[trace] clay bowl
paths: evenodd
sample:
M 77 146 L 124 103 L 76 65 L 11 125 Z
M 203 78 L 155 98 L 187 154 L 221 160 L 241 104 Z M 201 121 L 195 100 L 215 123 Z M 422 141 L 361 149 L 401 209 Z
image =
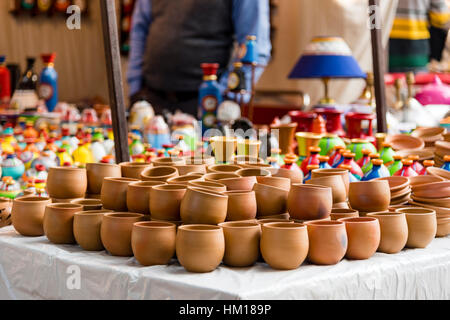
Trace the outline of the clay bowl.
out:
M 161 185 L 152 187 L 150 191 L 150 196 L 149 205 L 151 217 L 158 220 L 169 221 L 180 221 L 180 207 L 182 200 L 186 193 L 187 188 L 185 185 L 175 184 L 169 184 L 165 185 Z
M 395 151 L 409 149 L 423 149 L 425 145 L 424 141 L 420 138 L 404 134 L 399 134 L 395 135 L 388 135 L 386 138 L 385 142 L 390 143 Z
M 265 218 L 263 219 L 257 219 L 256 222 L 261 225 L 269 223 L 273 223 L 277 222 L 282 223 L 294 223 L 297 221 L 291 220 L 287 220 L 284 218 Z
M 450 197 L 434 199 L 428 198 L 423 198 L 412 195 L 411 198 L 412 199 L 417 202 L 423 203 L 436 206 L 450 208 Z
M 399 205 L 408 203 L 408 202 L 410 199 L 410 195 L 408 192 L 408 194 L 402 197 L 396 199 L 392 199 L 390 203 L 390 205 Z
M 354 209 L 365 212 L 370 212 L 385 211 L 389 207 L 390 201 L 390 192 L 389 183 L 384 180 L 373 180 L 369 181 L 365 181 L 355 182 L 350 183 L 349 194 L 349 202 L 352 209 Z
M 415 196 L 425 198 L 436 199 L 450 197 L 450 181 L 440 181 L 442 182 L 438 182 L 421 185 L 412 187 L 412 191 Z
M 180 213 L 181 221 L 190 224 L 208 224 L 215 225 L 219 223 L 224 222 L 227 216 L 228 196 L 227 195 L 209 190 L 193 187 L 188 187 L 185 195 L 181 202 Z
M 347 194 L 348 194 L 349 186 L 349 180 L 348 171 L 344 169 L 313 169 L 311 173 L 311 178 L 317 178 L 329 176 L 336 175 L 340 176 L 345 185 Z
M 376 180 L 384 180 L 388 181 L 391 194 L 399 191 L 404 189 L 408 187 L 410 182 L 409 181 L 408 177 L 396 176 L 390 176 L 392 177 L 388 177 L 373 179 Z
M 93 194 L 100 194 L 103 181 L 104 177 L 121 177 L 121 167 L 115 164 L 99 163 L 87 163 L 86 165 L 87 179 L 88 183 L 87 188 L 87 192 Z
M 431 205 L 424 203 L 417 202 L 413 200 L 409 200 L 409 205 L 417 207 L 423 207 L 435 210 L 438 218 L 444 216 L 450 215 L 450 208 L 439 207 L 437 206 Z
M 189 156 L 184 157 L 186 165 L 205 165 L 205 167 L 211 165 L 215 164 L 215 158 L 211 156 L 208 156 L 204 154 L 201 155 Z
M 100 233 L 102 242 L 105 248 L 111 255 L 118 256 L 132 256 L 133 254 L 131 243 L 131 235 L 134 223 L 142 221 L 144 219 L 144 215 L 135 213 L 123 212 L 119 213 L 104 213 Z
M 398 200 L 402 198 L 405 198 L 405 196 L 409 196 L 411 193 L 411 187 L 407 186 L 409 187 L 407 187 L 396 192 L 391 192 L 391 202 L 396 202 L 394 201 Z
M 243 167 L 243 168 L 248 166 L 253 165 L 265 164 L 263 159 L 256 157 L 245 155 L 237 155 L 232 158 L 232 163 Z
M 244 177 L 252 177 L 250 176 L 258 177 L 263 176 L 261 177 L 266 177 L 271 176 L 270 170 L 269 172 L 268 170 L 261 168 L 245 168 L 237 171 L 236 172 L 239 176 Z
M 71 244 L 75 243 L 75 240 L 73 232 L 73 224 L 74 214 L 77 212 L 83 211 L 83 206 L 79 204 L 65 204 L 58 203 L 56 204 L 50 204 L 46 206 L 44 215 L 43 224 L 44 233 L 49 241 L 55 244 Z
M 307 256 L 309 247 L 308 237 L 308 233 L 305 225 L 296 223 L 282 222 L 265 223 L 261 225 L 261 235 L 260 248 L 263 259 L 271 268 L 281 270 L 290 270 L 298 268 L 303 263 Z
M 40 236 L 44 235 L 43 224 L 43 220 L 45 211 L 45 207 L 51 203 L 50 198 L 46 198 L 30 196 L 15 199 L 13 202 L 11 214 L 12 224 L 18 233 L 24 236 L 32 236 L 30 237 Z
M 177 228 L 175 224 L 167 222 L 146 221 L 144 222 L 138 222 L 134 223 L 131 235 L 131 244 L 133 253 L 137 261 L 143 266 L 162 265 L 167 265 L 175 253 L 176 233 Z
M 245 190 L 250 191 L 254 188 L 253 187 L 257 182 L 257 177 L 253 176 L 249 176 L 247 177 L 243 177 L 227 178 L 218 180 L 218 183 L 219 182 L 225 185 L 229 191 L 238 190 Z
M 146 181 L 159 181 L 166 182 L 168 179 L 179 176 L 178 171 L 176 167 L 166 166 L 155 166 L 157 167 L 148 168 L 141 172 L 141 180 Z
M 306 181 L 306 184 L 317 185 L 328 187 L 330 187 L 332 191 L 333 203 L 339 203 L 346 202 L 347 198 L 347 194 L 345 185 L 341 177 L 337 175 L 330 176 L 326 176 L 318 178 L 312 178 Z
M 309 242 L 309 247 L 308 260 L 312 263 L 320 265 L 333 265 L 338 263 L 346 254 L 348 244 L 345 224 L 340 221 L 312 221 L 305 223 L 307 227 Z
M 219 180 L 231 178 L 239 178 L 240 176 L 235 173 L 208 173 L 204 175 L 205 182 L 206 181 L 211 181 L 216 182 Z M 221 181 L 220 183 L 222 183 Z
M 190 180 L 187 185 L 190 186 L 197 187 L 205 189 L 209 189 L 213 191 L 220 192 L 225 192 L 227 189 L 227 187 L 223 184 L 218 181 L 210 181 L 194 180 Z
M 290 215 L 293 219 L 304 220 L 311 220 L 327 218 L 331 212 L 333 201 L 332 188 L 318 185 L 309 185 L 293 184 L 290 189 L 287 201 L 287 208 Z
M 176 239 L 176 255 L 181 265 L 189 272 L 203 273 L 210 272 L 217 268 L 223 259 L 225 250 L 225 241 L 222 227 L 209 225 L 183 225 L 178 228 Z
M 443 218 L 437 219 L 437 228 L 436 237 L 444 237 L 450 234 L 450 217 L 448 218 Z
M 133 182 L 128 185 L 127 196 L 126 200 L 128 209 L 131 212 L 140 213 L 146 215 L 150 215 L 150 209 L 149 205 L 150 201 L 150 193 L 151 189 L 155 186 L 161 185 L 165 185 L 167 183 L 156 181 L 140 181 L 136 182 Z
M 358 260 L 368 259 L 375 254 L 379 245 L 381 237 L 380 225 L 378 219 L 371 217 L 351 217 L 347 218 L 342 218 L 338 221 L 344 222 L 348 240 L 348 245 L 346 254 L 346 258 Z
M 433 159 L 434 155 L 434 152 L 430 150 L 424 150 L 426 149 L 418 150 L 413 149 L 413 150 L 406 149 L 404 150 L 400 150 L 396 152 L 396 155 L 399 155 L 403 157 L 403 158 L 407 158 L 411 155 L 418 155 L 419 157 L 419 161 L 421 162 L 425 160 L 429 160 Z
M 104 248 L 101 239 L 100 231 L 103 217 L 104 213 L 113 213 L 108 210 L 93 210 L 91 211 L 83 211 L 75 213 L 73 219 L 73 231 L 74 237 L 76 241 L 80 246 L 83 250 L 90 251 L 102 251 Z
M 266 170 L 270 171 L 272 176 L 274 177 L 278 177 L 287 178 L 291 180 L 291 183 L 303 183 L 303 178 L 304 178 L 303 174 L 301 170 L 291 170 L 283 168 L 266 168 Z
M 405 214 L 408 227 L 408 239 L 405 247 L 414 248 L 423 248 L 427 247 L 436 236 L 437 229 L 436 212 L 432 209 L 413 207 L 415 208 L 405 208 L 397 209 L 396 212 Z
M 269 185 L 283 189 L 290 191 L 291 182 L 290 179 L 286 178 L 279 177 L 265 176 L 257 176 L 256 179 L 258 183 L 263 184 Z
M 105 209 L 116 211 L 127 211 L 127 195 L 128 185 L 133 182 L 137 182 L 138 180 L 131 178 L 117 178 L 105 177 L 103 183 L 101 193 L 101 200 Z
M 407 242 L 408 236 L 408 227 L 406 217 L 404 213 L 393 212 L 389 212 L 384 212 L 367 213 L 367 216 L 376 218 L 379 220 L 381 232 L 381 237 L 380 244 L 377 250 L 381 252 L 391 254 L 400 252 L 405 246 Z
M 76 199 L 69 202 L 72 204 L 82 205 L 82 211 L 97 210 L 101 210 L 103 205 L 102 204 L 101 200 L 97 199 Z
M 137 179 L 141 179 L 141 174 L 145 169 L 150 168 L 154 165 L 149 163 L 129 162 L 124 162 L 119 164 L 119 165 L 121 169 L 122 177 L 129 178 Z
M 286 212 L 286 204 L 289 192 L 287 190 L 263 184 L 256 183 L 253 187 L 253 191 L 255 191 L 257 206 L 257 216 L 260 217 L 280 214 Z
M 285 212 L 287 213 L 278 214 L 278 215 L 265 216 L 264 219 L 278 219 L 289 220 L 290 218 L 290 217 L 289 213 Z
M 436 137 L 437 136 L 441 136 L 446 133 L 446 129 L 442 127 L 420 127 L 422 128 L 418 128 L 411 133 L 411 136 L 421 138 L 425 141 L 427 141 Z M 432 140 L 435 141 L 437 140 Z
M 357 210 L 351 209 L 332 209 L 330 216 L 331 220 L 333 220 L 333 221 L 345 218 L 352 218 L 359 217 L 359 213 Z
M 191 174 L 192 175 L 187 175 L 175 177 L 168 179 L 167 182 L 169 184 L 182 184 L 187 186 L 190 181 L 199 181 L 203 180 L 203 178 L 199 176 Z
M 443 158 L 446 155 L 450 154 L 450 142 L 444 141 L 436 141 L 435 144 L 435 153 Z
M 182 157 L 163 157 L 161 158 L 157 158 L 152 160 L 152 163 L 154 167 L 163 166 L 170 166 L 185 165 L 186 163 L 186 159 Z
M 450 178 L 450 172 L 440 168 L 434 167 L 428 167 L 427 169 L 427 173 L 434 176 L 442 178 L 446 180 L 449 180 Z
M 218 224 L 223 228 L 225 243 L 225 251 L 223 261 L 226 265 L 233 267 L 247 267 L 253 265 L 257 260 L 259 256 L 260 239 L 261 229 L 259 224 L 255 222 L 249 222 L 234 221 L 230 222 L 226 222 Z
M 431 175 L 418 175 L 420 176 L 409 177 L 411 187 L 415 187 L 421 185 L 431 183 L 443 181 L 445 181 L 445 179 L 443 178 Z
M 178 171 L 179 175 L 181 176 L 194 173 L 205 174 L 206 174 L 206 166 L 203 164 L 187 164 L 185 165 L 177 165 L 175 166 Z
M 53 167 L 49 169 L 46 185 L 48 193 L 51 198 L 66 199 L 83 198 L 86 193 L 87 187 L 87 178 L 86 169 L 75 168 L 69 167 Z
M 207 173 L 232 173 L 242 169 L 239 165 L 218 164 L 217 164 L 213 165 L 211 165 L 206 168 Z
M 444 135 L 443 133 L 444 141 L 450 142 L 450 133 L 445 133 Z
M 257 213 L 257 208 L 255 192 L 253 191 L 235 190 L 237 191 L 232 191 L 224 192 L 224 194 L 228 196 L 228 201 L 226 219 L 228 221 L 236 221 L 254 219 Z

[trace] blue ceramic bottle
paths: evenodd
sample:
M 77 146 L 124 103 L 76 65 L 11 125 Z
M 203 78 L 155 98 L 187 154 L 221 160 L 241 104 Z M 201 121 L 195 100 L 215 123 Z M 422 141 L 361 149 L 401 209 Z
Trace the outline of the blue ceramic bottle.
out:
M 372 166 L 371 170 L 367 172 L 361 180 L 362 181 L 367 181 L 372 180 L 378 178 L 389 177 L 390 175 L 389 171 L 387 169 L 383 164 L 383 160 L 381 159 L 373 159 L 372 162 Z
M 216 63 L 204 63 L 201 65 L 204 74 L 203 78 L 203 82 L 199 89 L 199 105 L 201 114 L 202 128 L 202 133 L 211 128 L 215 127 L 217 118 L 217 110 L 218 106 L 222 103 L 223 97 L 219 85 L 217 81 L 217 71 L 220 65 Z
M 450 171 L 450 155 L 446 155 L 445 157 L 444 155 L 444 162 L 445 162 L 443 166 L 441 168 L 445 170 Z
M 52 112 L 56 106 L 58 102 L 58 75 L 54 67 L 54 60 L 56 56 L 53 52 L 52 54 L 44 54 L 41 56 L 45 66 L 40 75 L 39 96 L 41 99 L 45 100 L 48 111 Z
M 245 47 L 246 47 L 245 54 L 241 61 L 245 63 L 256 63 L 257 61 L 258 54 L 256 44 L 256 36 L 252 35 L 248 35 L 246 38 L 246 42 Z

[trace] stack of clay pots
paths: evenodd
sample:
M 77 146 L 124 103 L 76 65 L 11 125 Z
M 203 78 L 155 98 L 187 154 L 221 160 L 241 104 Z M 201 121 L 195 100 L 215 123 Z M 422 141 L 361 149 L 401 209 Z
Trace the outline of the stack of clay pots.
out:
M 434 161 L 435 159 L 435 164 L 437 167 L 441 167 L 444 165 L 445 161 L 444 162 L 444 157 L 450 155 L 450 142 L 448 141 L 437 141 L 435 144 L 435 154 Z
M 71 200 L 85 198 L 88 182 L 87 173 L 87 169 L 68 167 L 53 167 L 49 169 L 47 181 L 47 192 L 54 203 L 70 203 Z
M 375 180 L 385 180 L 389 183 L 390 193 L 390 206 L 398 206 L 402 205 L 407 204 L 410 199 L 411 192 L 411 188 L 408 177 L 396 176 L 391 176 L 393 177 L 379 178 Z

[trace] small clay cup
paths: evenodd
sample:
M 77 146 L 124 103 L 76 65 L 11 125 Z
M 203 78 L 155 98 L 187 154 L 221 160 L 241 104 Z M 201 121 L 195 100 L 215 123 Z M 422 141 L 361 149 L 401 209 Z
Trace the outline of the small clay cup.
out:
M 405 215 L 404 213 L 390 212 L 376 212 L 372 213 L 368 213 L 366 217 L 374 217 L 378 219 L 380 224 L 381 233 L 381 237 L 380 244 L 377 251 L 381 252 L 391 254 L 400 252 L 405 246 L 407 242 L 408 238 L 408 227 Z
M 150 195 L 149 205 L 151 217 L 158 220 L 169 221 L 180 221 L 180 208 L 181 202 L 185 195 L 187 188 L 185 185 L 175 184 L 168 184 L 166 185 L 155 186 L 151 188 Z
M 105 177 L 122 177 L 121 171 L 121 167 L 116 164 L 100 163 L 86 163 L 87 180 L 88 178 L 87 192 L 91 194 L 100 194 L 103 181 Z
M 153 181 L 139 181 L 137 182 L 133 182 L 128 185 L 127 196 L 127 207 L 130 212 L 140 213 L 146 215 L 150 215 L 150 209 L 149 205 L 150 201 L 150 193 L 151 189 L 155 186 L 161 185 L 165 185 L 165 182 Z
M 235 173 L 228 172 L 230 173 L 208 173 L 204 175 L 205 182 L 206 181 L 213 181 L 213 182 L 224 179 L 231 178 L 239 178 L 240 176 Z
M 347 201 L 347 194 L 345 185 L 342 178 L 338 175 L 332 175 L 330 176 L 326 176 L 318 178 L 312 178 L 306 181 L 306 184 L 318 185 L 323 186 L 330 187 L 332 190 L 333 204 L 345 202 Z
M 301 170 L 291 170 L 283 168 L 264 168 L 269 171 L 270 171 L 272 176 L 274 177 L 278 177 L 287 178 L 291 180 L 291 183 L 303 183 L 303 178 L 304 178 L 303 174 Z
M 342 208 L 342 209 L 333 208 L 330 215 L 331 219 L 331 220 L 335 221 L 344 218 L 352 218 L 359 217 L 359 213 L 357 210 L 351 209 L 346 209 Z
M 168 179 L 179 176 L 178 171 L 176 167 L 170 166 L 155 166 L 157 167 L 148 168 L 141 172 L 141 180 L 146 181 L 157 181 L 166 182 Z
M 24 236 L 28 236 L 33 237 L 40 236 L 44 235 L 43 224 L 43 220 L 45 211 L 45 207 L 51 203 L 50 198 L 36 197 L 32 196 L 29 196 L 16 199 L 13 202 L 11 214 L 12 224 L 18 233 Z
M 67 167 L 53 167 L 49 169 L 46 186 L 48 193 L 51 198 L 64 199 L 69 199 L 82 198 L 85 196 L 87 188 L 87 176 L 86 169 Z
M 288 192 L 290 189 L 291 183 L 290 179 L 286 178 L 279 177 L 265 176 L 258 176 L 256 177 L 257 183 L 264 184 L 268 185 L 287 190 Z
M 408 227 L 408 239 L 405 247 L 414 248 L 424 248 L 428 246 L 431 241 L 435 238 L 437 230 L 437 225 L 436 214 L 435 210 L 425 208 L 415 207 L 410 208 L 401 208 L 396 210 L 396 212 L 405 214 Z
M 210 190 L 193 187 L 188 187 L 185 195 L 181 202 L 180 213 L 181 221 L 190 224 L 209 224 L 214 225 L 225 221 L 227 216 L 228 196 L 222 193 L 215 192 Z
M 289 191 L 283 189 L 268 185 L 256 183 L 253 188 L 254 193 L 255 191 L 257 206 L 257 216 L 261 217 L 280 214 L 286 212 L 286 204 L 288 197 Z
M 178 177 L 171 178 L 167 180 L 167 183 L 172 184 L 182 184 L 187 186 L 190 181 L 203 181 L 202 175 L 201 177 L 193 174 L 189 174 L 191 175 L 178 176 Z
M 261 168 L 244 168 L 237 171 L 235 173 L 242 177 L 269 177 L 271 176 L 271 172 L 265 169 Z
M 161 166 L 170 166 L 185 165 L 186 163 L 186 159 L 182 157 L 181 158 L 177 157 L 164 157 L 160 158 L 157 158 L 152 160 L 153 167 L 154 166 L 156 167 Z
M 100 251 L 104 250 L 102 242 L 100 233 L 103 216 L 106 213 L 113 213 L 109 210 L 94 210 L 90 211 L 83 211 L 75 213 L 73 219 L 73 231 L 74 237 L 76 241 L 80 246 L 83 250 L 90 251 Z
M 331 169 L 316 169 L 312 170 L 311 175 L 312 178 L 316 178 L 328 176 L 332 175 L 336 175 L 340 176 L 345 186 L 347 194 L 348 196 L 349 190 L 349 184 L 350 184 L 349 180 L 348 171 L 344 169 L 336 168 L 338 169 L 335 168 Z
M 249 220 L 255 218 L 257 213 L 257 208 L 255 192 L 253 191 L 230 191 L 223 193 L 228 196 L 228 202 L 226 220 L 231 221 Z
M 223 184 L 218 181 L 209 181 L 195 180 L 191 180 L 193 181 L 189 181 L 187 185 L 189 186 L 202 188 L 205 189 L 209 189 L 216 192 L 223 192 L 227 191 L 227 187 Z
M 391 201 L 389 183 L 385 180 L 373 180 L 369 181 L 365 181 L 355 182 L 350 183 L 349 194 L 349 200 L 351 208 L 357 210 L 365 212 L 378 212 L 387 210 Z
M 245 190 L 250 191 L 252 190 L 255 183 L 257 183 L 257 180 L 255 176 L 251 176 L 247 177 L 241 177 L 231 178 L 221 179 L 217 181 L 225 185 L 229 191 L 238 190 Z
M 312 185 L 292 184 L 287 201 L 287 209 L 291 217 L 291 218 L 301 220 L 311 220 L 327 218 L 331 212 L 333 203 L 332 188 L 318 185 Z
M 121 171 L 122 177 L 136 179 L 138 180 L 141 179 L 141 174 L 145 169 L 150 168 L 154 165 L 149 163 L 131 162 L 124 162 L 119 164 Z
M 69 202 L 72 204 L 77 204 L 83 206 L 82 211 L 101 210 L 103 205 L 100 199 L 76 199 Z
M 239 165 L 223 164 L 213 164 L 215 165 L 211 165 L 206 168 L 207 173 L 232 173 L 236 172 L 241 169 L 242 169 Z
M 180 176 L 182 176 L 194 173 L 205 174 L 206 174 L 206 165 L 202 164 L 187 164 L 185 165 L 177 165 L 175 166 L 177 169 Z
M 346 254 L 346 258 L 351 259 L 360 260 L 369 259 L 377 251 L 380 241 L 381 233 L 378 219 L 370 217 L 351 217 L 347 218 L 342 218 L 338 220 L 345 223 L 348 241 L 348 246 Z
M 121 178 L 117 178 L 105 177 L 103 183 L 101 193 L 101 200 L 105 209 L 116 211 L 128 211 L 127 202 L 127 195 L 128 185 L 133 182 L 137 182 L 138 180 L 131 178 L 127 178 L 123 177 Z
M 73 232 L 73 224 L 74 214 L 77 212 L 83 211 L 83 206 L 79 204 L 56 203 L 58 204 L 50 204 L 46 206 L 44 215 L 43 224 L 44 233 L 50 242 L 57 244 L 71 244 L 75 243 L 75 240 Z

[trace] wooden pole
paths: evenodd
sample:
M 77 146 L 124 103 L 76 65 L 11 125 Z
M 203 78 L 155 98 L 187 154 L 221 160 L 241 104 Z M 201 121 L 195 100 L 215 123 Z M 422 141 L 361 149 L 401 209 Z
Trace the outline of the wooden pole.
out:
M 113 129 L 115 144 L 116 162 L 118 163 L 130 160 L 128 144 L 128 135 L 123 88 L 118 31 L 116 14 L 115 1 L 107 0 L 100 0 L 101 10 L 102 24 L 106 62 L 110 102 Z

